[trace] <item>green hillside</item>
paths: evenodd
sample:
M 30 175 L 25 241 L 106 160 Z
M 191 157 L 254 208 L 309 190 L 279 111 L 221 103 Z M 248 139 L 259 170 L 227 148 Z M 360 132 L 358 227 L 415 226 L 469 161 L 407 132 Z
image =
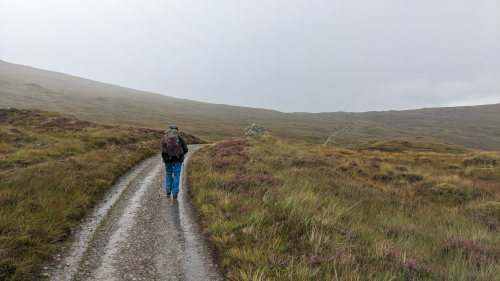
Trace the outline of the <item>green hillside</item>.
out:
M 33 108 L 74 114 L 81 119 L 100 122 L 156 128 L 164 128 L 173 122 L 186 131 L 209 140 L 220 140 L 228 137 L 241 136 L 243 128 L 254 122 L 261 123 L 274 135 L 287 139 L 323 143 L 333 132 L 343 131 L 331 138 L 329 143 L 338 146 L 348 146 L 368 141 L 413 136 L 423 136 L 430 137 L 438 141 L 475 149 L 492 150 L 500 150 L 500 104 L 479 106 L 380 112 L 352 113 L 341 112 L 329 113 L 284 113 L 271 110 L 205 103 L 169 97 L 162 95 L 120 87 L 68 75 L 0 61 L 0 108 Z

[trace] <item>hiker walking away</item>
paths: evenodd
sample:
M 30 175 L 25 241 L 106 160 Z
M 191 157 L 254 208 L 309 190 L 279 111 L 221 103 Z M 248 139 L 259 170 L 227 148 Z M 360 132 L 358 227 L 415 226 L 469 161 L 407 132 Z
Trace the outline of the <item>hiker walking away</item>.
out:
M 165 186 L 168 197 L 172 193 L 175 200 L 179 192 L 179 188 L 180 174 L 185 153 L 188 153 L 188 148 L 183 138 L 179 134 L 178 126 L 172 125 L 165 132 L 162 149 L 162 157 L 164 161 L 166 169 L 166 184 Z

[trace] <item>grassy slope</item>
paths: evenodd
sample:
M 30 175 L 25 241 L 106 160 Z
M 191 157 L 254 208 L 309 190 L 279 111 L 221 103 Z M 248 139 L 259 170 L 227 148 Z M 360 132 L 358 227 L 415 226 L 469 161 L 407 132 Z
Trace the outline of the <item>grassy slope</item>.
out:
M 330 144 L 343 146 L 368 140 L 399 138 L 411 136 L 425 136 L 430 137 L 440 142 L 458 145 L 469 148 L 488 150 L 500 150 L 500 104 L 494 105 L 423 109 L 415 110 L 359 113 L 352 114 L 353 125 L 345 132 L 332 140 Z
M 397 111 L 357 113 L 284 113 L 270 110 L 212 104 L 180 99 L 124 88 L 54 72 L 46 71 L 0 61 L 0 107 L 34 108 L 74 114 L 82 119 L 109 123 L 162 128 L 174 122 L 183 129 L 210 140 L 217 140 L 242 135 L 242 129 L 251 123 L 257 122 L 262 124 L 275 135 L 287 139 L 323 143 L 330 134 L 343 128 L 349 128 L 331 140 L 331 144 L 338 146 L 346 146 L 371 140 L 417 136 L 431 137 L 439 141 L 451 143 L 474 149 L 500 150 L 500 105 Z
M 345 149 L 295 144 L 271 137 L 257 139 L 228 141 L 205 147 L 192 157 L 188 174 L 188 182 L 194 203 L 198 206 L 206 232 L 219 249 L 222 263 L 232 280 L 477 280 L 500 280 L 500 153 L 447 154 L 428 152 L 414 152 L 394 153 L 367 151 L 359 152 Z
M 49 258 L 68 235 L 71 228 L 83 217 L 99 196 L 121 175 L 141 160 L 158 152 L 161 146 L 162 132 L 157 130 L 138 128 L 130 128 L 102 125 L 78 120 L 71 116 L 41 111 L 0 110 L 0 279 L 25 280 L 35 278 L 43 260 Z M 197 140 L 185 135 L 187 141 L 192 142 Z
M 351 148 L 357 150 L 366 150 L 388 152 L 401 152 L 406 151 L 427 152 L 450 153 L 464 153 L 469 150 L 459 146 L 441 143 L 429 138 L 417 137 L 412 138 L 408 137 L 407 138 L 389 139 L 390 140 L 373 141 L 357 145 L 352 146 Z

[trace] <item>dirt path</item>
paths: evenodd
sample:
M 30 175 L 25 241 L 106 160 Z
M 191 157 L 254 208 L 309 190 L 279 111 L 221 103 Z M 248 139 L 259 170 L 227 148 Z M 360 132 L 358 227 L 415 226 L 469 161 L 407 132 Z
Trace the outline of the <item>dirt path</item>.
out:
M 340 130 L 332 133 L 322 145 L 325 146 L 326 146 L 331 139 L 332 138 L 338 134 L 346 130 L 351 129 L 348 127 L 344 127 L 346 128 L 343 128 Z
M 46 269 L 52 280 L 224 280 L 211 252 L 202 235 L 193 210 L 187 201 L 187 192 L 185 186 L 185 168 L 191 154 L 201 146 L 190 146 L 182 171 L 180 194 L 177 200 L 166 197 L 164 165 L 159 154 L 149 158 L 124 175 L 120 179 L 95 209 L 93 215 L 88 218 L 75 230 L 71 240 L 62 251 L 60 261 Z

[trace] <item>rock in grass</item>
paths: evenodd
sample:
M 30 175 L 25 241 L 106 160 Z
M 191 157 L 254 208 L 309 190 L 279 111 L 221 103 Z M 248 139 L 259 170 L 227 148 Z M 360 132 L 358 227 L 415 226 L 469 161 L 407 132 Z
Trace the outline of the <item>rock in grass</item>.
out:
M 257 136 L 265 135 L 269 135 L 269 133 L 263 126 L 259 124 L 254 123 L 244 129 L 244 132 L 246 136 L 254 137 Z

